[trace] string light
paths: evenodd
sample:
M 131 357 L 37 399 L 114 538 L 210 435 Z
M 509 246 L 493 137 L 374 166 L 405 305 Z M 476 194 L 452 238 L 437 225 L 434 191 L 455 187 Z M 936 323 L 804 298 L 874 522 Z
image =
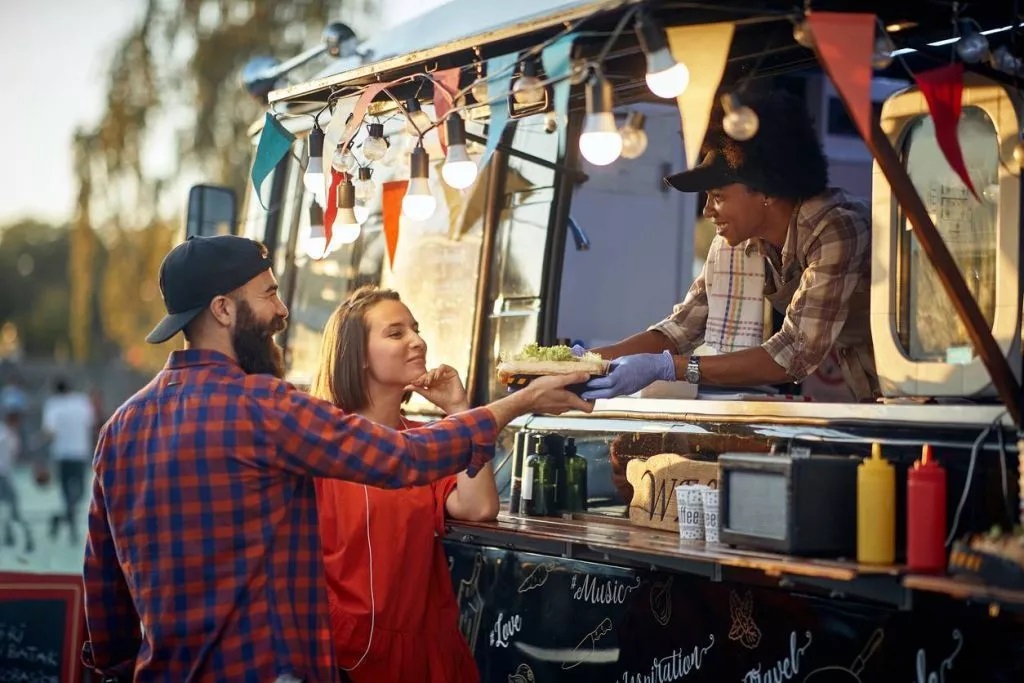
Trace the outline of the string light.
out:
M 422 145 L 417 145 L 412 151 L 410 157 L 410 179 L 407 190 L 402 203 L 403 214 L 411 220 L 416 221 L 424 221 L 431 217 L 436 209 L 436 200 L 431 193 L 429 185 L 429 164 L 428 156 Z
M 331 244 L 332 249 L 337 245 L 351 244 L 357 240 L 361 233 L 361 227 L 354 211 L 355 205 L 355 188 L 347 176 L 344 180 L 337 185 L 337 205 L 338 209 L 334 223 Z
M 629 113 L 620 133 L 622 140 L 622 149 L 621 156 L 626 159 L 634 159 L 639 157 L 646 151 L 648 144 L 648 138 L 644 129 L 645 117 L 642 113 L 634 111 Z
M 384 126 L 380 123 L 372 123 L 367 125 L 368 136 L 364 141 L 362 145 L 363 155 L 368 162 L 378 161 L 384 158 L 387 153 L 388 148 L 388 144 L 384 136 Z
M 543 83 L 538 76 L 538 66 L 535 59 L 530 58 L 523 61 L 520 76 L 515 82 L 512 89 L 513 98 L 518 105 L 534 105 L 543 101 L 546 93 Z
M 793 35 L 794 41 L 804 48 L 810 49 L 814 49 L 815 43 L 813 33 L 808 22 L 804 19 L 795 24 L 793 30 Z
M 664 98 L 676 98 L 684 92 L 689 82 L 689 71 L 685 64 L 676 62 L 670 51 L 664 29 L 651 18 L 641 12 L 637 17 L 635 28 L 640 45 L 647 58 L 647 70 L 645 78 L 649 88 L 656 96 Z
M 356 182 L 354 183 L 355 191 L 355 198 L 357 202 L 368 202 L 376 195 L 376 186 L 372 179 L 372 168 L 365 166 L 358 169 Z
M 759 120 L 756 113 L 749 107 L 742 104 L 735 93 L 728 93 L 723 95 L 721 100 L 725 113 L 723 120 L 723 127 L 726 134 L 738 141 L 745 141 L 755 137 L 759 127 Z
M 981 32 L 976 22 L 970 19 L 960 19 L 958 23 L 962 35 L 955 45 L 955 49 L 959 57 L 965 62 L 973 64 L 979 63 L 989 56 L 989 46 L 988 39 Z
M 309 151 L 307 165 L 303 177 L 303 182 L 306 189 L 322 203 L 325 192 L 325 183 L 323 169 L 323 163 L 324 131 L 314 123 L 314 127 L 310 134 L 308 143 Z
M 470 91 L 473 98 L 478 104 L 487 104 L 489 99 L 488 92 L 488 82 L 484 77 L 482 63 L 477 62 L 476 67 L 476 79 L 473 84 Z
M 352 151 L 352 142 L 343 147 L 340 143 L 336 148 L 333 156 L 331 165 L 333 170 L 344 173 L 350 173 L 357 165 L 357 161 Z
M 893 63 L 893 58 L 892 54 L 896 49 L 894 44 L 887 32 L 884 29 L 881 34 L 875 39 L 874 50 L 872 60 L 872 67 L 876 70 L 883 70 L 889 67 Z
M 407 117 L 405 131 L 410 137 L 419 138 L 427 132 L 431 126 L 431 121 L 429 117 L 422 109 L 419 102 L 416 98 L 411 98 L 405 101 L 405 106 Z
M 621 155 L 623 142 L 611 110 L 613 93 L 610 84 L 601 76 L 595 75 L 586 88 L 586 102 L 587 112 L 579 142 L 580 152 L 587 161 L 598 166 L 609 165 Z
M 312 259 L 320 258 L 326 255 L 327 243 L 324 224 L 324 214 L 323 209 L 315 199 L 310 203 L 309 210 L 309 216 L 310 230 L 309 235 L 304 244 L 304 250 L 307 256 Z
M 453 188 L 461 190 L 472 186 L 478 176 L 478 168 L 476 163 L 469 158 L 466 147 L 466 137 L 464 121 L 458 113 L 453 112 L 447 117 L 446 128 L 448 149 L 445 162 L 441 170 L 442 177 L 447 184 Z

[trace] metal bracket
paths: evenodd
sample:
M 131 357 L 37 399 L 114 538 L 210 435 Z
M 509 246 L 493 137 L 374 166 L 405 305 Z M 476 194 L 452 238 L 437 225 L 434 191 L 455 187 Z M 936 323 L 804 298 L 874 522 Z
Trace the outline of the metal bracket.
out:
M 800 584 L 829 591 L 829 597 L 833 599 L 856 598 L 893 606 L 902 611 L 909 611 L 912 606 L 912 592 L 903 586 L 898 576 L 879 575 L 859 576 L 849 580 L 841 580 L 784 573 L 779 576 L 779 586 L 783 588 L 792 588 Z
M 716 562 L 681 557 L 657 555 L 640 552 L 617 550 L 587 545 L 589 552 L 596 553 L 603 560 L 609 560 L 636 567 L 653 570 L 669 570 L 703 577 L 717 583 L 722 581 L 722 566 Z

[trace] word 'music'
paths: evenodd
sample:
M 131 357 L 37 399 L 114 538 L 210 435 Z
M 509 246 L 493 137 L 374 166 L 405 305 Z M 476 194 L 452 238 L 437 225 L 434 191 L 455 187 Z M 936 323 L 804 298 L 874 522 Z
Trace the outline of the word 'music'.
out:
M 634 673 L 624 672 L 621 683 L 668 683 L 683 679 L 691 673 L 699 671 L 704 663 L 704 658 L 715 644 L 715 636 L 709 633 L 707 646 L 703 647 L 696 645 L 690 650 L 683 648 L 676 649 L 669 656 L 653 659 L 650 673 Z
M 586 602 L 597 605 L 620 605 L 625 603 L 626 599 L 632 591 L 638 588 L 641 582 L 640 578 L 636 577 L 634 585 L 630 585 L 614 579 L 601 579 L 585 574 L 581 584 L 578 580 L 579 574 L 575 574 L 572 578 L 570 589 L 574 600 Z

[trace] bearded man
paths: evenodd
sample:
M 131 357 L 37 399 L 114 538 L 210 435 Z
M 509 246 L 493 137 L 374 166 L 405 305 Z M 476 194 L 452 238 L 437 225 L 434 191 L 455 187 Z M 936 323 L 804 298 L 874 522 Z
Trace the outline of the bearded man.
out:
M 459 413 L 426 427 L 398 432 L 343 411 L 283 382 L 282 354 L 272 335 L 285 328 L 287 316 L 264 246 L 237 236 L 195 237 L 172 249 L 160 267 L 160 287 L 168 313 L 146 339 L 160 344 L 183 330 L 187 348 L 172 352 L 164 369 L 144 388 L 120 407 L 103 428 L 94 457 L 95 472 L 84 573 L 89 640 L 83 650 L 84 663 L 98 672 L 100 680 L 249 681 L 335 681 L 339 676 L 332 645 L 315 506 L 314 477 L 340 478 L 387 488 L 421 485 L 468 468 L 471 476 L 493 457 L 497 432 L 514 417 L 531 412 L 589 411 L 592 407 L 563 387 L 586 379 L 585 373 L 541 380 L 488 406 Z

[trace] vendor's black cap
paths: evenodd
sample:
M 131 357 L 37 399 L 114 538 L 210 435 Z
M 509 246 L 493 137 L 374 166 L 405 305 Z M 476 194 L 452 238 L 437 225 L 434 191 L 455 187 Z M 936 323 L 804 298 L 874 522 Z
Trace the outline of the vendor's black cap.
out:
M 145 339 L 148 343 L 158 344 L 166 341 L 183 329 L 206 308 L 216 296 L 224 295 L 239 288 L 272 266 L 272 262 L 266 255 L 265 247 L 257 241 L 231 235 L 221 235 L 209 237 L 192 237 L 172 249 L 164 259 L 160 268 L 160 287 L 167 314 Z
M 742 173 L 731 167 L 719 151 L 715 150 L 706 154 L 700 164 L 691 169 L 665 177 L 665 182 L 677 190 L 684 192 L 702 192 L 736 183 L 752 184 L 742 177 Z

